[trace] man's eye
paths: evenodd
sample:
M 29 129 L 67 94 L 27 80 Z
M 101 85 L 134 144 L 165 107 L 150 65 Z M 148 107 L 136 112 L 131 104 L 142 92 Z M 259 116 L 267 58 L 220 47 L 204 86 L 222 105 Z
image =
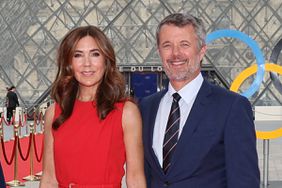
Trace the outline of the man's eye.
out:
M 189 47 L 189 44 L 185 43 L 184 43 L 180 45 L 181 47 L 185 48 Z
M 168 45 L 163 45 L 163 48 L 167 49 L 171 47 L 171 45 L 167 44 Z

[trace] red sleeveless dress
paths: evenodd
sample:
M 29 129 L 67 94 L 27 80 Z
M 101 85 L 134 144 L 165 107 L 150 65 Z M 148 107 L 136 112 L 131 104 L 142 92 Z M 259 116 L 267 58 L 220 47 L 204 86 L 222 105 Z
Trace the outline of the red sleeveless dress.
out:
M 116 103 L 116 109 L 109 113 L 107 117 L 104 120 L 100 121 L 97 115 L 95 104 L 92 102 L 84 102 L 76 100 L 73 111 L 72 116 L 61 125 L 58 130 L 53 130 L 54 144 L 54 156 L 56 177 L 59 184 L 59 188 L 120 188 L 122 178 L 124 175 L 125 153 L 125 149 L 123 137 L 122 120 L 122 114 L 124 103 Z M 55 119 L 61 112 L 59 105 L 56 103 L 55 112 Z

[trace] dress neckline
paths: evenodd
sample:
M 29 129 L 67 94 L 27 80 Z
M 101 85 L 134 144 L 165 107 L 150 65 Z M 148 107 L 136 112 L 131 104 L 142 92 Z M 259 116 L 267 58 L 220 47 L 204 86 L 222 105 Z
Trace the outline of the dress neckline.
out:
M 96 104 L 96 102 L 94 101 L 83 101 L 78 99 L 77 98 L 75 102 L 81 104 Z

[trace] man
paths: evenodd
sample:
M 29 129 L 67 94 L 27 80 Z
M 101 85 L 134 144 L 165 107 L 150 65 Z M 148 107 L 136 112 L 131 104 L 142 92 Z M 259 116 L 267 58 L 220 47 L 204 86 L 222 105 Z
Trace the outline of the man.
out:
M 165 72 L 169 79 L 168 89 L 152 95 L 142 100 L 140 105 L 143 121 L 143 138 L 145 154 L 145 168 L 148 188 L 160 188 L 164 187 L 177 188 L 259 188 L 260 179 L 259 174 L 255 132 L 251 106 L 248 100 L 244 97 L 209 83 L 202 78 L 200 65 L 206 51 L 205 37 L 206 33 L 201 20 L 188 14 L 177 13 L 167 16 L 159 25 L 156 33 L 158 49 Z
M 16 93 L 15 92 L 16 89 L 15 86 L 11 86 L 8 91 L 6 98 L 7 98 L 7 120 L 10 124 L 11 119 L 13 116 L 13 112 L 19 104 L 18 98 Z

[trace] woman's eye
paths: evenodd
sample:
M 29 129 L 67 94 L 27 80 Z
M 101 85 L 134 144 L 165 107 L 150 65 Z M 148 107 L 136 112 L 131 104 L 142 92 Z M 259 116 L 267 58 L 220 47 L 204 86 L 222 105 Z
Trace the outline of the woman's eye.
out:
M 79 53 L 75 54 L 74 55 L 75 59 L 76 58 L 81 56 L 81 54 L 77 54 Z
M 91 54 L 93 57 L 97 57 L 101 55 L 99 54 L 101 53 L 95 52 Z

